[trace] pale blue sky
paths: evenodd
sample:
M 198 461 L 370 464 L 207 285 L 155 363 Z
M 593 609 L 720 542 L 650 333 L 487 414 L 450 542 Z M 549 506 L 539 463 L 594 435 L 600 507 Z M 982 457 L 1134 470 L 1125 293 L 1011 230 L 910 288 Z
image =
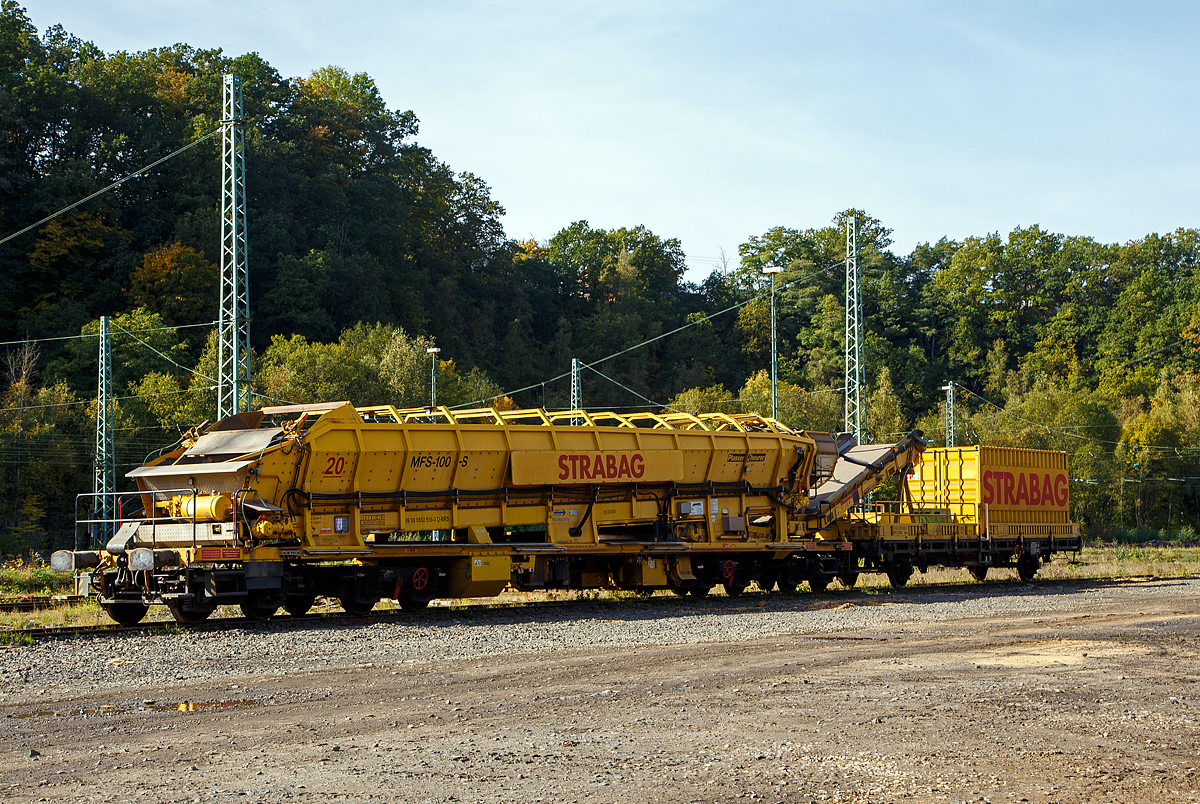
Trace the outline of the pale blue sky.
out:
M 689 258 L 689 279 L 702 279 L 722 247 L 734 262 L 739 243 L 774 226 L 823 226 L 842 208 L 860 207 L 894 229 L 894 251 L 905 254 L 920 242 L 979 235 L 1037 223 L 1055 232 L 1091 235 L 1108 243 L 1200 224 L 1200 158 L 1197 153 L 1200 4 L 1180 2 L 844 2 L 838 3 L 608 2 L 229 2 L 225 0 L 27 0 L 26 9 L 40 30 L 56 22 L 107 51 L 144 49 L 181 42 L 237 54 L 256 50 L 285 76 L 305 75 L 329 63 L 373 76 L 391 108 L 412 109 L 422 122 L 419 140 L 453 168 L 482 176 L 505 209 L 509 236 L 546 239 L 575 219 L 604 227 L 645 225 L 661 236 L 679 238 Z

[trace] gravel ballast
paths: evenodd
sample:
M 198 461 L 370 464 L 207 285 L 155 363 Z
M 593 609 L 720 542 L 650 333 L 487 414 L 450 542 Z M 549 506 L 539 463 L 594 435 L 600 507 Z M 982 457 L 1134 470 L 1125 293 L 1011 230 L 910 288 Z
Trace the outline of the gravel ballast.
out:
M 294 624 L 284 618 L 268 624 L 238 624 L 219 628 L 219 620 L 197 629 L 47 640 L 34 646 L 0 653 L 5 695 L 26 693 L 35 687 L 41 695 L 110 688 L 126 689 L 215 676 L 232 677 L 357 667 L 367 662 L 387 665 L 521 653 L 551 653 L 591 646 L 656 646 L 733 642 L 777 636 L 852 636 L 868 632 L 876 638 L 920 632 L 929 625 L 978 618 L 1017 618 L 1082 611 L 1129 596 L 1128 585 L 1073 583 L 1043 587 L 1007 584 L 973 586 L 889 595 L 844 594 L 830 597 L 766 595 L 693 601 L 664 598 L 643 602 L 628 600 L 578 606 L 523 609 L 437 610 L 380 621 L 338 618 L 330 622 Z M 1158 596 L 1191 596 L 1200 591 L 1200 578 L 1155 584 Z
M 996 583 L 875 593 L 598 602 L 581 606 L 476 610 L 444 609 L 377 620 L 289 621 L 53 640 L 1 650 L 0 793 L 7 800 L 94 800 L 98 793 L 129 801 L 290 800 L 415 801 L 952 801 L 1199 801 L 1195 771 L 1200 578 L 1142 582 Z

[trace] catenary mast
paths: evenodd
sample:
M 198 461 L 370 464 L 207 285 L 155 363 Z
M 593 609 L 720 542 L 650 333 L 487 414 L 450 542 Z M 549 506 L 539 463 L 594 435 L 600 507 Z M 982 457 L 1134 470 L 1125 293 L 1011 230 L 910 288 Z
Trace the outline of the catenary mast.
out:
M 251 356 L 249 342 L 249 307 L 246 229 L 245 150 L 241 76 L 225 75 L 223 84 L 222 151 L 221 264 L 218 358 L 218 417 L 222 418 L 251 409 Z
M 845 430 L 851 434 L 857 443 L 863 443 L 862 419 L 862 392 L 863 382 L 862 339 L 863 321 L 860 266 L 858 256 L 857 218 L 853 214 L 846 222 L 845 338 L 845 367 L 844 402 Z
M 92 519 L 97 520 L 89 530 L 94 547 L 106 544 L 111 534 L 111 522 L 115 508 L 113 494 L 115 490 L 115 449 L 113 427 L 113 380 L 109 316 L 100 316 L 99 338 L 96 429 L 93 482 L 94 503 Z

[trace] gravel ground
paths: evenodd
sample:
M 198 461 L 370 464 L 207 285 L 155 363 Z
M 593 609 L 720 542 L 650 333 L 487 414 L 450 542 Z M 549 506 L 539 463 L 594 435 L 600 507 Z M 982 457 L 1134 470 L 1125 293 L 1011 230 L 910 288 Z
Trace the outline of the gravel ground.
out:
M 995 583 L 905 592 L 608 602 L 581 607 L 475 611 L 441 610 L 381 621 L 277 622 L 220 629 L 56 640 L 0 652 L 0 797 L 7 801 L 558 801 L 871 801 L 1200 802 L 1197 726 L 1200 722 L 1200 578 L 1149 582 Z

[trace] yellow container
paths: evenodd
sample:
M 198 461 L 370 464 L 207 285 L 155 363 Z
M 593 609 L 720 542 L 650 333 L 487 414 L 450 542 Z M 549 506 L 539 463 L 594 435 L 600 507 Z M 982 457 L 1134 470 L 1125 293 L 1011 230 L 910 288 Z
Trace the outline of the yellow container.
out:
M 948 521 L 989 524 L 1052 524 L 1069 522 L 1069 499 L 1070 483 L 1066 452 L 990 446 L 927 449 L 905 479 L 914 503 L 924 512 L 942 514 Z
M 415 412 L 383 407 L 356 409 L 347 405 L 325 413 L 306 435 L 303 462 L 296 468 L 301 452 L 272 451 L 259 458 L 261 472 L 252 479 L 253 488 L 269 501 L 287 487 L 270 479 L 298 476 L 296 486 L 312 496 L 311 532 L 326 547 L 334 542 L 339 530 L 319 518 L 348 512 L 348 534 L 424 531 L 541 524 L 549 529 L 548 541 L 576 544 L 598 541 L 601 528 L 653 523 L 661 517 L 663 495 L 676 484 L 692 484 L 697 507 L 696 530 L 704 540 L 725 538 L 724 519 L 741 517 L 746 506 L 768 509 L 772 501 L 764 493 L 717 496 L 700 487 L 707 483 L 758 488 L 803 487 L 817 453 L 812 438 L 754 417 L 693 417 L 679 413 L 635 426 L 633 418 L 609 417 L 614 421 L 578 426 L 540 411 L 518 412 L 506 420 L 499 413 L 455 418 L 441 410 L 433 423 Z

